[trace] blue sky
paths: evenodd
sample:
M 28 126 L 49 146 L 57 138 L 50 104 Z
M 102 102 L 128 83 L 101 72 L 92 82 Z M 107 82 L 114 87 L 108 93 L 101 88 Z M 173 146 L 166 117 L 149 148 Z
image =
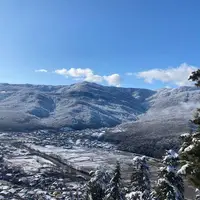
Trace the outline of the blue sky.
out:
M 97 0 L 2 0 L 0 2 L 0 82 L 17 83 L 50 84 L 56 85 L 61 84 L 70 84 L 78 81 L 85 80 L 97 82 L 101 84 L 128 87 L 140 87 L 156 89 L 163 87 L 171 87 L 183 85 L 188 85 L 187 79 L 188 75 L 200 65 L 200 26 L 199 22 L 200 16 L 200 1 L 195 0 Z

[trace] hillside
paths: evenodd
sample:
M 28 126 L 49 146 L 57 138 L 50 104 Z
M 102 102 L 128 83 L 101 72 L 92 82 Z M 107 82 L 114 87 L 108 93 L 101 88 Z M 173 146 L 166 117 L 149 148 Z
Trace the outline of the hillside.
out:
M 58 128 L 69 127 L 75 129 L 95 128 L 106 127 L 112 127 L 120 124 L 127 129 L 135 129 L 137 132 L 143 130 L 142 132 L 149 131 L 153 133 L 156 131 L 162 132 L 162 127 L 165 123 L 174 124 L 173 127 L 181 125 L 188 125 L 188 120 L 191 119 L 193 111 L 199 106 L 200 90 L 194 87 L 183 87 L 175 89 L 163 89 L 156 91 L 146 89 L 128 88 L 122 88 L 102 86 L 94 83 L 83 82 L 67 86 L 55 86 L 33 85 L 26 84 L 22 85 L 0 84 L 0 128 L 6 130 L 10 129 L 15 130 L 33 129 L 46 128 Z M 131 122 L 127 126 L 126 122 Z
M 200 90 L 195 87 L 182 87 L 174 89 L 162 89 L 155 91 L 146 89 L 128 88 L 122 88 L 102 86 L 94 83 L 84 82 L 67 86 L 20 85 L 0 84 L 0 126 L 1 130 L 19 131 L 41 129 L 62 129 L 68 128 L 76 130 L 82 130 L 88 128 L 94 128 L 109 127 L 101 137 L 100 139 L 117 144 L 119 149 L 138 153 L 156 157 L 160 157 L 163 153 L 164 149 L 169 148 L 177 148 L 179 144 L 178 136 L 182 133 L 191 129 L 192 125 L 189 121 L 192 117 L 193 113 L 197 107 L 200 107 L 199 103 L 200 95 Z
M 112 129 L 111 128 L 105 136 L 104 134 L 104 140 L 110 141 L 118 144 L 120 150 L 125 150 L 156 157 L 159 157 L 163 155 L 165 149 L 169 148 L 178 149 L 179 145 L 179 135 L 184 132 L 189 131 L 196 128 L 194 126 L 189 120 L 193 118 L 193 114 L 198 106 L 200 108 L 199 98 L 200 100 L 200 90 L 195 87 L 183 87 L 175 89 L 162 89 L 156 92 L 156 93 L 145 100 L 145 104 L 148 106 L 147 112 L 139 116 L 137 121 L 133 122 L 127 123 L 122 124 Z
M 30 84 L 22 85 L 18 85 L 0 84 L 0 127 L 4 130 L 20 130 L 46 128 L 58 128 L 69 127 L 75 129 L 110 127 L 115 126 L 124 122 L 137 120 L 138 116 L 143 113 L 148 109 L 144 103 L 146 99 L 154 94 L 155 92 L 150 90 L 144 89 L 118 88 L 114 87 L 107 87 L 95 84 L 93 83 L 83 82 L 81 83 L 75 84 L 68 86 L 58 86 L 28 85 Z

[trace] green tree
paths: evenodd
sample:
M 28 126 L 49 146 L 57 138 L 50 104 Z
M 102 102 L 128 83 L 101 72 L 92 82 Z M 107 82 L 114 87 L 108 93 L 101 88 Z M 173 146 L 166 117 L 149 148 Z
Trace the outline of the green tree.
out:
M 180 171 L 180 173 L 185 174 L 192 183 L 200 190 L 200 109 L 198 108 L 194 116 L 194 119 L 191 120 L 194 124 L 198 126 L 196 132 L 192 134 L 189 134 L 189 133 L 181 135 L 183 142 L 180 150 L 179 150 L 182 162 L 182 167 Z M 188 79 L 194 81 L 196 86 L 200 88 L 200 68 L 196 71 L 192 72 L 191 76 Z
M 120 164 L 118 161 L 114 170 L 113 176 L 110 181 L 109 188 L 107 191 L 106 198 L 104 199 L 109 200 L 124 200 L 124 195 L 122 191 L 121 184 L 121 171 Z
M 86 185 L 86 190 L 85 199 L 88 200 L 102 200 L 104 199 L 107 186 L 109 184 L 110 178 L 110 174 L 103 170 L 95 170 L 97 171 L 93 172 L 90 173 L 92 177 L 88 182 Z
M 164 156 L 163 161 L 164 167 L 161 167 L 160 169 L 160 173 L 158 181 L 154 191 L 152 193 L 152 197 L 157 200 L 184 200 L 184 185 L 183 180 L 181 176 L 178 172 L 178 168 L 179 162 L 178 154 L 176 153 L 172 150 L 168 150 L 167 152 L 166 150 L 166 155 Z
M 197 133 L 189 134 L 182 134 L 181 137 L 183 141 L 182 145 L 179 151 L 181 156 L 182 162 L 182 167 L 179 171 L 179 173 L 185 175 L 196 188 L 200 189 L 200 132 L 195 132 Z
M 192 73 L 189 78 L 189 80 L 193 81 L 197 87 L 200 87 L 200 69 L 199 69 L 196 71 L 192 72 Z M 198 131 L 200 131 L 199 126 L 200 128 L 200 108 L 198 108 L 194 115 L 194 119 L 192 120 L 191 120 L 194 124 L 198 125 Z
M 189 76 L 189 80 L 193 81 L 194 83 L 195 81 L 195 85 L 198 87 L 200 87 L 200 69 L 196 70 L 198 71 L 191 72 L 193 73 Z
M 129 197 L 131 199 L 138 199 L 139 196 L 141 196 L 141 198 L 145 200 L 149 199 L 151 187 L 150 180 L 150 175 L 149 166 L 147 162 L 147 158 L 144 156 L 141 157 L 137 156 L 133 159 L 134 169 L 133 167 L 133 172 L 131 178 L 131 198 Z

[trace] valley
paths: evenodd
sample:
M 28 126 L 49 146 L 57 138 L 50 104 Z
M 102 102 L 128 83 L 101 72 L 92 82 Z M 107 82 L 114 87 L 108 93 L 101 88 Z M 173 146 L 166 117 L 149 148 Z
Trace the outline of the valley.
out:
M 97 169 L 104 170 L 111 172 L 116 165 L 116 161 L 120 161 L 122 172 L 122 177 L 124 184 L 129 185 L 132 171 L 132 160 L 137 154 L 117 150 L 115 145 L 97 140 L 97 137 L 104 133 L 100 132 L 96 132 L 93 129 L 93 138 L 89 139 L 78 132 L 63 132 L 53 133 L 46 130 L 42 130 L 26 133 L 17 132 L 13 133 L 5 132 L 0 134 L 0 142 L 1 156 L 0 165 L 1 169 L 0 176 L 0 199 L 35 199 L 66 199 L 82 197 L 85 183 L 91 178 L 90 172 Z M 148 162 L 150 166 L 152 185 L 157 178 L 159 167 L 163 166 L 159 160 L 154 158 L 148 157 Z M 193 189 L 189 187 L 186 187 L 186 194 L 191 197 Z
M 91 171 L 100 170 L 111 172 L 114 168 L 118 160 L 121 165 L 123 183 L 129 187 L 134 157 L 138 155 L 143 155 L 147 156 L 150 167 L 152 186 L 158 178 L 159 169 L 162 165 L 160 159 L 167 149 L 179 150 L 180 144 L 179 138 L 182 133 L 189 132 L 197 128 L 189 121 L 199 104 L 200 90 L 195 87 L 183 87 L 171 89 L 162 89 L 155 91 L 145 89 L 109 87 L 87 82 L 83 82 L 67 86 L 18 85 L 0 84 L 0 154 L 0 199 L 52 199 L 81 199 L 85 190 L 85 184 L 91 177 Z M 185 195 L 189 200 L 195 196 L 194 189 L 186 183 Z
M 199 88 L 195 87 L 164 88 L 156 91 L 138 88 L 127 88 L 109 87 L 87 82 L 82 82 L 70 85 L 53 86 L 49 85 L 11 84 L 0 84 L 0 131 L 23 132 L 27 132 L 39 130 L 51 130 L 55 132 L 70 131 L 78 133 L 83 133 L 84 137 L 90 137 L 91 130 L 104 130 L 104 134 L 100 136 L 99 141 L 108 142 L 117 145 L 118 149 L 135 153 L 144 154 L 153 157 L 160 158 L 166 149 L 172 148 L 177 150 L 180 144 L 179 139 L 180 134 L 194 130 L 195 126 L 190 121 L 193 117 L 195 111 L 199 106 L 200 92 Z

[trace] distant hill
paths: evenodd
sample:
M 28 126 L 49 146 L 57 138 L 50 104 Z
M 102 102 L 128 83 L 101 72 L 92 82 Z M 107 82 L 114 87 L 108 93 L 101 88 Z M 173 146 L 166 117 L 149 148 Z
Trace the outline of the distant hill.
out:
M 75 129 L 110 127 L 115 126 L 124 122 L 137 120 L 139 115 L 144 113 L 148 110 L 145 100 L 157 92 L 145 89 L 106 87 L 94 83 L 84 82 L 67 86 L 55 86 L 33 85 L 26 84 L 24 85 L 0 84 L 0 124 L 1 130 L 21 130 L 45 128 L 58 128 L 69 127 Z
M 154 127 L 154 124 L 160 124 L 171 122 L 175 123 L 181 120 L 185 125 L 191 119 L 193 111 L 200 106 L 200 90 L 195 87 L 182 87 L 175 89 L 163 89 L 156 91 L 146 89 L 132 88 L 121 88 L 104 86 L 93 83 L 83 82 L 67 86 L 57 86 L 35 85 L 26 84 L 22 85 L 6 84 L 0 84 L 0 125 L 1 129 L 21 130 L 26 129 L 51 128 L 58 128 L 69 127 L 75 129 L 95 128 L 106 127 L 111 127 L 128 122 L 132 122 L 121 126 L 127 128 L 131 126 L 134 130 Z M 157 129 L 158 125 L 154 128 Z
M 196 128 L 190 121 L 197 107 L 200 107 L 200 90 L 195 87 L 181 87 L 174 89 L 162 89 L 158 91 L 154 94 L 145 100 L 144 104 L 146 105 L 147 112 L 139 116 L 137 121 L 122 124 L 114 128 L 110 129 L 104 137 L 105 140 L 117 143 L 120 149 L 156 157 L 159 157 L 163 155 L 165 149 L 170 148 L 178 149 L 179 145 L 179 135 L 184 132 L 188 132 Z

